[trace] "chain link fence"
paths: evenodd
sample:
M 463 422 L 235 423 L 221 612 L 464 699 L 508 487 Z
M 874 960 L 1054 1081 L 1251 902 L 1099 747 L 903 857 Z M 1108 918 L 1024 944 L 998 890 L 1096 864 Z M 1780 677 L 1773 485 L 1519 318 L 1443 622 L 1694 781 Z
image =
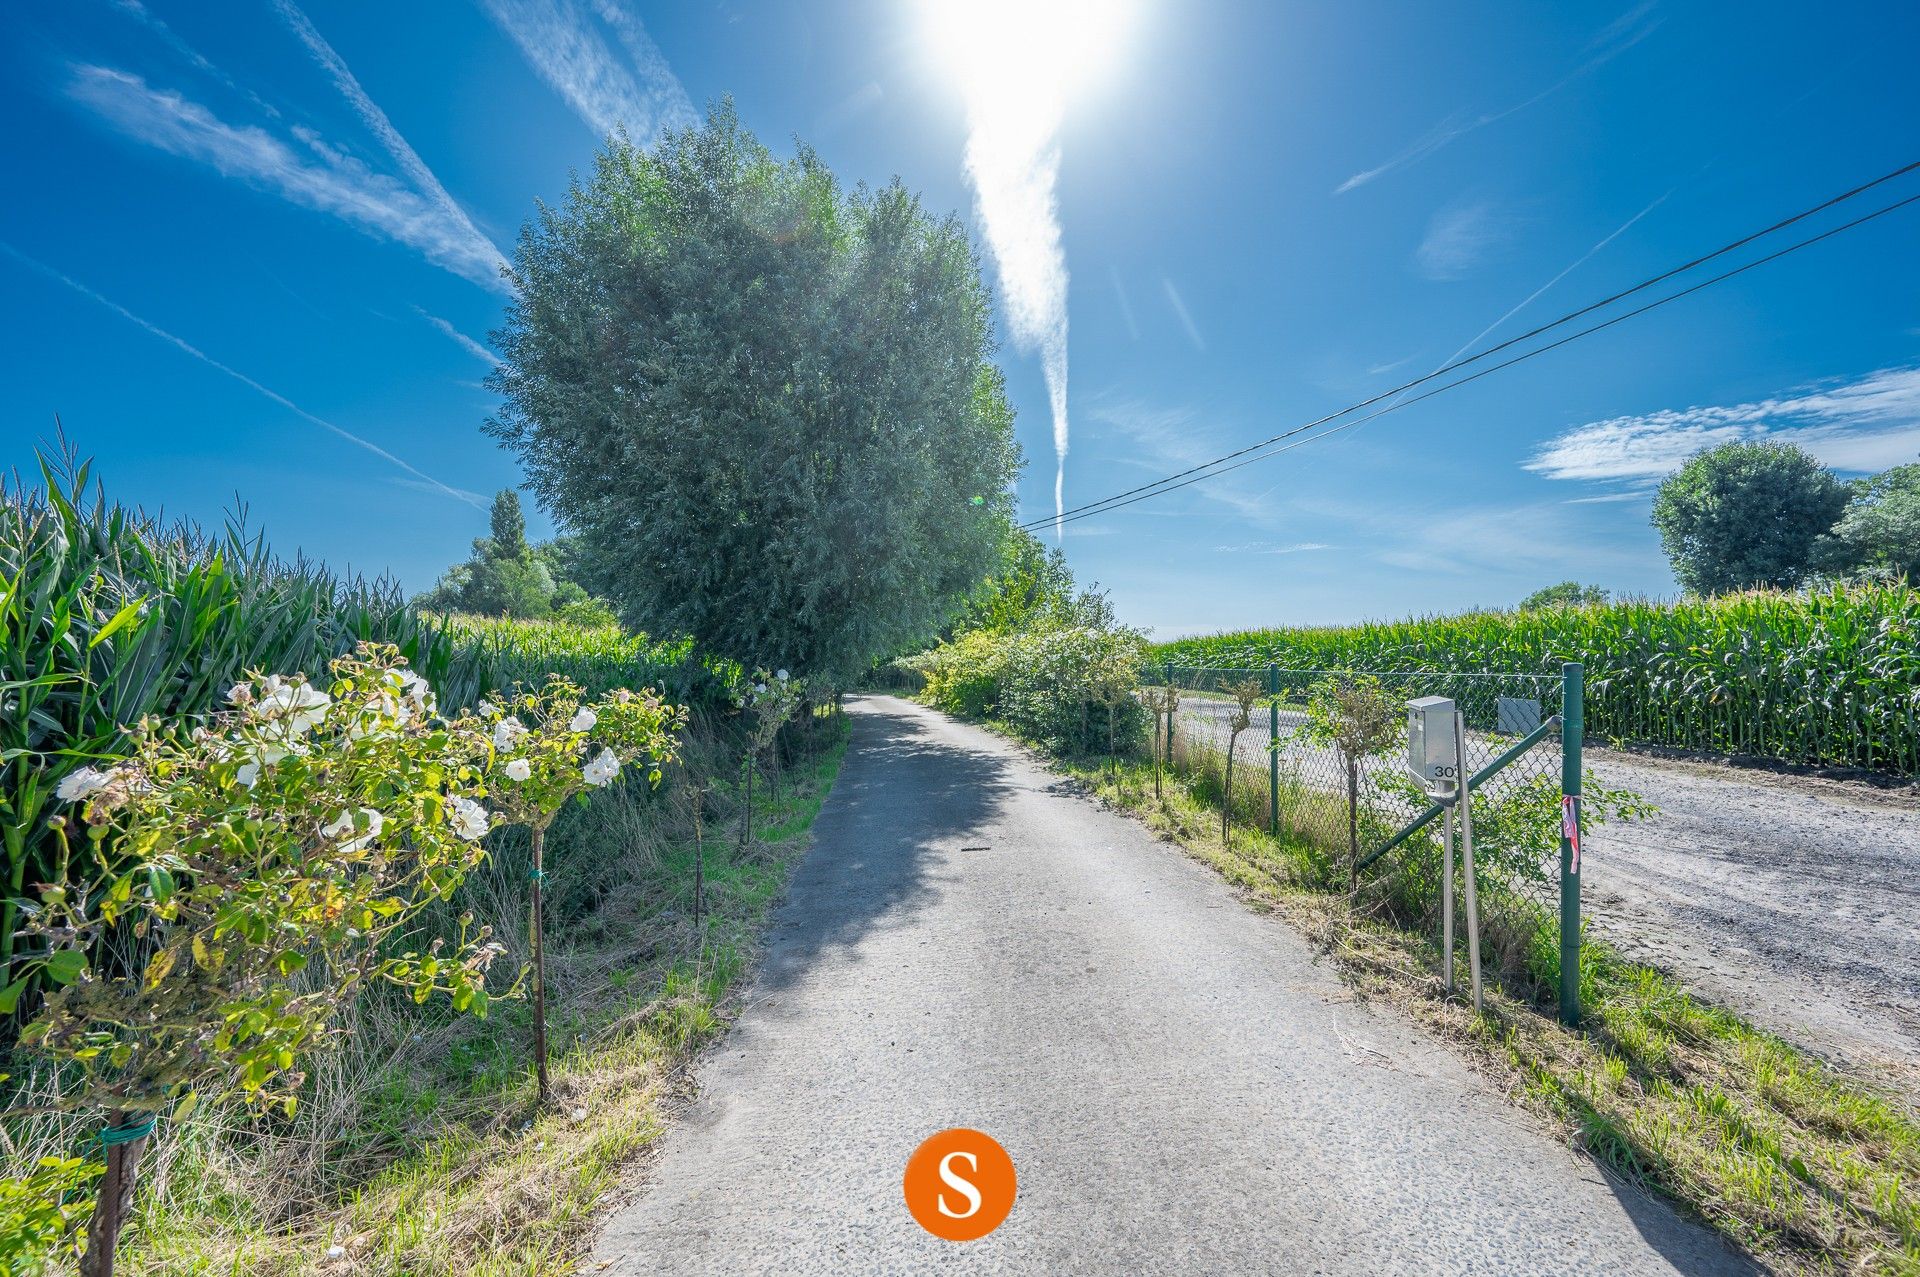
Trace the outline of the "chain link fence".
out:
M 1425 696 L 1450 698 L 1465 718 L 1463 773 L 1485 777 L 1474 785 L 1472 810 L 1483 971 L 1510 992 L 1542 1006 L 1561 996 L 1563 1015 L 1571 1010 L 1560 987 L 1563 805 L 1563 678 L 1530 674 L 1148 666 L 1137 693 L 1153 713 L 1151 747 L 1159 760 L 1203 801 L 1228 806 L 1234 825 L 1272 832 L 1294 880 L 1311 889 L 1352 892 L 1356 911 L 1433 939 L 1433 961 L 1439 966 L 1443 871 L 1442 838 L 1447 818 L 1411 777 L 1406 766 L 1406 702 Z M 1456 962 L 1466 967 L 1464 863 L 1455 854 Z

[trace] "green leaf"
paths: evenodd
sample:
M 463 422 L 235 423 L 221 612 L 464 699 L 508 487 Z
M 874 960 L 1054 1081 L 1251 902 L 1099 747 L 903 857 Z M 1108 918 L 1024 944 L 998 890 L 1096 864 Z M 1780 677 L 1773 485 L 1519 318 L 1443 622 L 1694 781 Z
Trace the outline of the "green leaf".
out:
M 31 975 L 21 977 L 0 990 L 0 1015 L 8 1015 L 14 1011 L 23 993 L 31 982 Z
M 95 648 L 118 631 L 130 624 L 138 618 L 147 601 L 144 596 L 134 600 L 123 607 L 99 630 L 90 639 L 88 645 L 89 649 Z
M 47 960 L 46 967 L 49 977 L 62 986 L 70 985 L 78 979 L 87 967 L 87 958 L 84 952 L 74 949 L 65 949 L 54 952 Z

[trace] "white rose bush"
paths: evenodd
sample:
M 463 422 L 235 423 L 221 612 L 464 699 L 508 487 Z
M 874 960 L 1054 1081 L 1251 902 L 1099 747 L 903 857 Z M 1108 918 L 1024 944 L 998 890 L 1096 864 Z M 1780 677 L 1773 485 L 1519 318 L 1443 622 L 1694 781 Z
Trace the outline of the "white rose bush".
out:
M 250 1106 L 292 1113 L 303 1076 L 301 1060 L 339 1037 L 337 1013 L 364 989 L 396 985 L 418 1002 L 444 996 L 456 1011 L 486 1014 L 488 965 L 502 951 L 486 930 L 461 919 L 458 938 L 407 948 L 421 911 L 448 899 L 485 856 L 489 745 L 472 720 L 437 719 L 431 691 L 389 646 L 366 645 L 334 663 L 326 691 L 297 675 L 250 677 L 229 692 L 231 708 L 185 734 L 150 719 L 138 725 L 122 762 L 70 772 L 55 789 L 70 808 L 52 822 L 60 847 L 59 871 L 23 912 L 27 944 L 0 999 L 0 1012 L 11 1012 L 36 979 L 50 990 L 20 1043 L 58 1063 L 66 1079 L 52 1108 L 101 1114 L 106 1165 L 86 1234 L 83 1274 L 110 1274 L 120 1229 L 156 1119 L 182 1120 L 202 1101 L 238 1097 Z M 130 956 L 102 966 L 102 953 Z
M 775 743 L 781 729 L 793 716 L 804 694 L 804 682 L 792 678 L 786 669 L 771 674 L 759 668 L 752 677 L 752 682 L 735 693 L 734 704 L 745 722 L 747 750 L 742 763 L 745 795 L 742 818 L 741 847 L 743 851 L 752 844 L 752 795 L 754 775 L 761 757 Z
M 655 692 L 618 689 L 588 705 L 582 688 L 556 674 L 537 690 L 518 689 L 511 695 L 496 693 L 479 703 L 470 723 L 472 736 L 486 743 L 484 764 L 489 804 L 503 825 L 526 825 L 531 835 L 531 882 L 529 918 L 535 1073 L 541 1102 L 550 1097 L 545 1007 L 543 900 L 546 831 L 567 802 L 615 783 L 627 768 L 644 772 L 649 784 L 659 784 L 665 765 L 677 758 L 678 736 L 687 721 L 687 709 L 666 704 Z

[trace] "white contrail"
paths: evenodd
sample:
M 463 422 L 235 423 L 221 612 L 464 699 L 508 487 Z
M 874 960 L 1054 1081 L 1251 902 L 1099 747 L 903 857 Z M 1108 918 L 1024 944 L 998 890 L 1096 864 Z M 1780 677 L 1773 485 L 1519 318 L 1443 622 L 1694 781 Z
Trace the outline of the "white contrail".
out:
M 0 239 L 0 250 L 30 268 L 84 296 L 304 419 L 373 454 L 447 495 L 484 509 L 486 501 L 477 494 L 454 488 L 415 467 L 376 444 L 304 409 L 289 399 L 237 370 L 213 358 L 181 338 L 143 318 L 91 288 Z
M 1023 353 L 1040 355 L 1048 389 L 1056 460 L 1055 500 L 1057 540 L 1064 503 L 1064 466 L 1069 447 L 1068 390 L 1068 273 L 1057 211 L 1058 131 L 1063 112 L 1059 95 L 1031 91 L 1016 103 L 994 91 L 998 86 L 993 76 L 967 77 L 968 135 L 965 167 L 975 191 L 978 216 L 997 269 L 1003 303 L 1014 343 Z
M 683 88 L 641 24 L 615 0 L 593 0 L 596 13 L 626 51 L 633 69 L 619 59 L 577 0 L 481 0 L 495 23 L 517 44 L 532 67 L 602 139 L 623 130 L 637 145 L 649 145 L 662 131 L 690 123 L 696 118 Z
M 324 39 L 301 9 L 289 0 L 275 0 L 275 6 L 281 17 L 334 82 L 337 88 L 419 191 L 441 209 L 450 225 L 465 233 L 472 241 L 476 255 L 492 254 L 497 260 L 502 257 L 498 249 L 472 222 L 465 210 L 453 199 L 435 175 L 367 93 L 329 42 Z
M 503 360 L 490 349 L 462 332 L 447 320 L 415 305 L 414 310 L 441 332 L 471 354 L 495 367 L 502 366 Z

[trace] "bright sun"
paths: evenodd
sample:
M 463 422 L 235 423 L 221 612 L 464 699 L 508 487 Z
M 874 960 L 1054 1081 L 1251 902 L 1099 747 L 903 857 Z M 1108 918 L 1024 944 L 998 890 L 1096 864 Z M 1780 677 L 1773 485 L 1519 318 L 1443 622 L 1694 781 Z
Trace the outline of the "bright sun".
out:
M 1027 127 L 1052 128 L 1070 100 L 1086 95 L 1116 63 L 1137 18 L 1137 0 L 920 0 L 931 55 L 961 86 L 973 119 L 1028 116 Z

